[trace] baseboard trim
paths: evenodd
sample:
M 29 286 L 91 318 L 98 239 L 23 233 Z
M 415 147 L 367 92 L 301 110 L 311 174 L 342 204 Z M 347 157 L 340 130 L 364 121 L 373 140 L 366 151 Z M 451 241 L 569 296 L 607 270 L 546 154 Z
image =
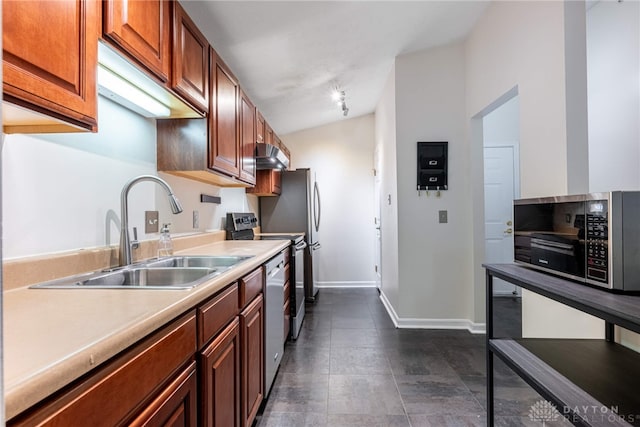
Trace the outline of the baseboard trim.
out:
M 438 329 L 467 330 L 473 334 L 486 334 L 486 323 L 475 323 L 468 319 L 433 319 L 411 318 L 400 318 L 387 298 L 383 291 L 380 291 L 380 298 L 382 303 L 389 315 L 396 328 L 403 329 Z
M 332 281 L 328 281 L 326 282 L 317 282 L 316 285 L 319 288 L 367 288 L 376 287 L 376 283 L 373 281 L 346 281 L 342 282 Z

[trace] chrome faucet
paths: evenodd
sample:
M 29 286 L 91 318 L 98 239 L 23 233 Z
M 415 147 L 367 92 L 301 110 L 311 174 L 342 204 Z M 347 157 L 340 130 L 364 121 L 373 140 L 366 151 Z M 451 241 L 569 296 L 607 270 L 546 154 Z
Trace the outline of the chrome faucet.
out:
M 125 184 L 122 190 L 121 197 L 121 230 L 119 256 L 120 266 L 125 266 L 132 263 L 132 248 L 137 248 L 138 246 L 136 229 L 134 227 L 134 239 L 133 243 L 130 239 L 128 227 L 128 194 L 131 188 L 136 184 L 143 181 L 150 181 L 155 182 L 165 189 L 168 194 L 169 201 L 173 214 L 178 214 L 183 210 L 179 201 L 173 193 L 173 191 L 167 182 L 158 177 L 151 175 L 143 175 L 132 179 Z

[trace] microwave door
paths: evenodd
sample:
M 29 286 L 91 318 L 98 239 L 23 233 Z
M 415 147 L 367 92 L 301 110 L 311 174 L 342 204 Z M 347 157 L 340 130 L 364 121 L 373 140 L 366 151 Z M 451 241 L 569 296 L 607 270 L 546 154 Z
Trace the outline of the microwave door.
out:
M 564 242 L 556 240 L 552 240 L 541 238 L 531 238 L 531 263 L 538 266 L 573 275 L 579 275 L 584 273 L 584 252 L 581 248 L 579 239 L 572 240 L 568 239 Z

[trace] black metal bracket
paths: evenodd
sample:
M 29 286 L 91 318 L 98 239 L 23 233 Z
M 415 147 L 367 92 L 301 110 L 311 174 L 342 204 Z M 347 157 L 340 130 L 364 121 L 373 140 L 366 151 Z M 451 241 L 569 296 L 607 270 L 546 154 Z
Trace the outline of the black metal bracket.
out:
M 216 196 L 212 196 L 204 194 L 201 194 L 201 195 L 200 199 L 201 203 L 210 203 L 221 204 L 221 197 Z

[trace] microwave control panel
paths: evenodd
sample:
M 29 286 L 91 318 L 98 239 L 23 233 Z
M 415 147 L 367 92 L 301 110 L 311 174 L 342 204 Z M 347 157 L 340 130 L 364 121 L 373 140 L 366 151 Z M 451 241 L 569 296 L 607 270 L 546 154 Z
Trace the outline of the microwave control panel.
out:
M 606 200 L 601 200 L 597 201 L 588 201 L 586 207 L 586 277 L 597 282 L 608 283 L 609 276 L 608 272 L 609 268 L 608 261 L 609 257 L 608 240 L 608 215 L 607 208 L 608 204 Z

